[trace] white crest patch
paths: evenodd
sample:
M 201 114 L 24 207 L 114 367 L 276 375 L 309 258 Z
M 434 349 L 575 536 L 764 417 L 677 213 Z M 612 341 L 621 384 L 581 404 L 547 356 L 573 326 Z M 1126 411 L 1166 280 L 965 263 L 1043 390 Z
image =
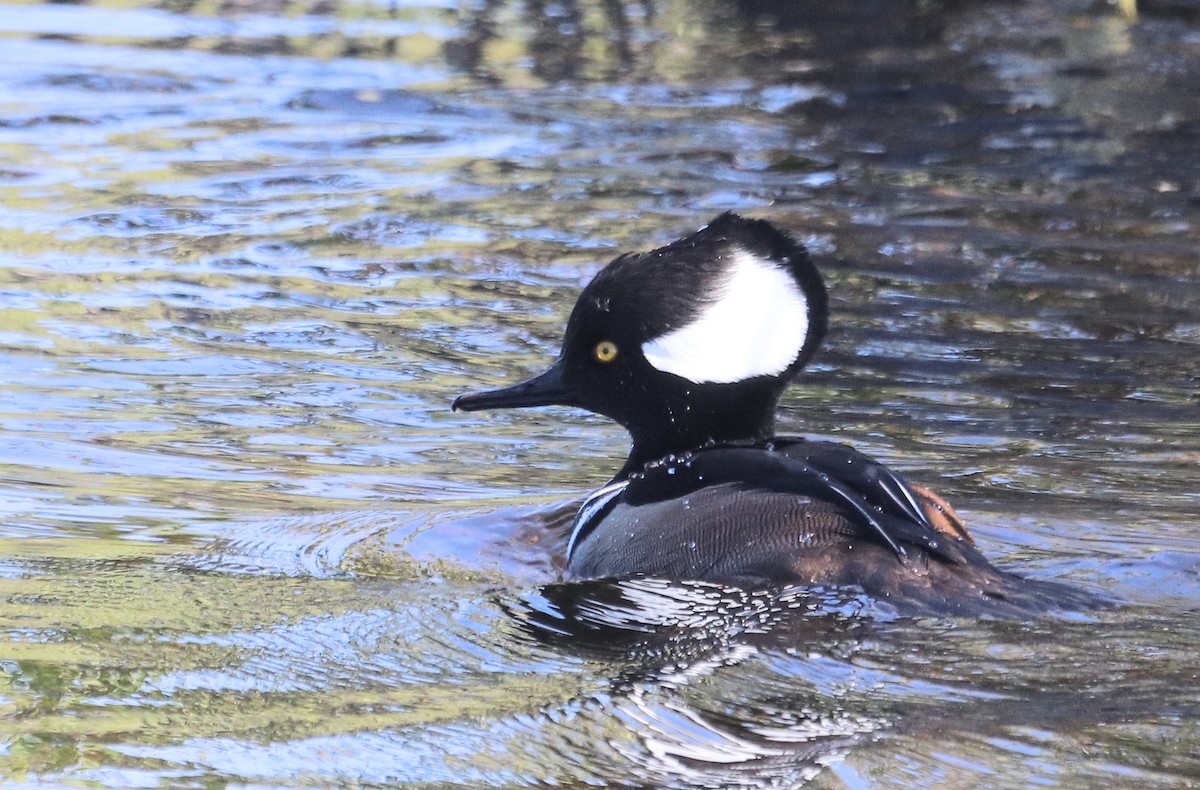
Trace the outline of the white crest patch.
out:
M 659 370 L 677 375 L 696 383 L 731 383 L 757 376 L 780 374 L 796 359 L 808 335 L 808 300 L 790 274 L 772 263 L 743 250 L 737 250 L 712 302 L 690 323 L 643 344 L 642 351 L 648 362 Z

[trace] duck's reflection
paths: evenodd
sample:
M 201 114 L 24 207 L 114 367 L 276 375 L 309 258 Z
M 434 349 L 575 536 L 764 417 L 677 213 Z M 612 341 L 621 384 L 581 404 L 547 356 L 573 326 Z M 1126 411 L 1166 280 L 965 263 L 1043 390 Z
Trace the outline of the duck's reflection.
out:
M 751 592 L 723 585 L 638 578 L 550 585 L 532 592 L 507 610 L 527 633 L 543 642 L 616 668 L 609 683 L 593 700 L 635 737 L 611 739 L 612 748 L 659 783 L 710 787 L 792 787 L 809 780 L 863 738 L 889 724 L 877 711 L 856 710 L 843 698 L 820 691 L 804 677 L 787 678 L 787 688 L 781 687 L 778 677 L 748 691 L 743 677 L 734 688 L 724 688 L 717 672 L 766 653 L 793 652 L 845 660 L 873 618 L 889 619 L 889 612 L 876 603 L 844 593 L 797 589 Z

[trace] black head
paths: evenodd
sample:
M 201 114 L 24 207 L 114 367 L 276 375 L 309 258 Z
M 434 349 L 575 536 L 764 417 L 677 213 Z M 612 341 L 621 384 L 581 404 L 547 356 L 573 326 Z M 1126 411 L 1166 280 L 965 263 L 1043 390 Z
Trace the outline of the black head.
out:
M 802 246 L 767 222 L 725 213 L 694 234 L 652 252 L 621 255 L 600 271 L 582 293 L 570 317 L 560 358 L 548 371 L 528 381 L 504 389 L 460 396 L 452 407 L 465 410 L 552 405 L 577 406 L 610 417 L 629 429 L 634 443 L 629 465 L 700 447 L 707 442 L 765 438 L 773 432 L 775 406 L 784 387 L 815 353 L 826 331 L 827 299 L 823 281 Z

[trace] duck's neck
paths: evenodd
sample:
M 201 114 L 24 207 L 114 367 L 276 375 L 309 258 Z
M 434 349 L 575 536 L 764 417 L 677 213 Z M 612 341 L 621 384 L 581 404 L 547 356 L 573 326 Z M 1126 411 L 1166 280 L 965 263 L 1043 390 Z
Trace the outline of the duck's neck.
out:
M 629 457 L 613 480 L 621 480 L 642 469 L 648 463 L 673 455 L 677 456 L 715 444 L 738 442 L 755 442 L 770 438 L 774 433 L 775 421 L 773 406 L 769 412 L 756 414 L 750 410 L 715 415 L 716 419 L 704 419 L 702 414 L 699 419 L 678 422 L 665 426 L 674 430 L 631 431 L 633 442 Z

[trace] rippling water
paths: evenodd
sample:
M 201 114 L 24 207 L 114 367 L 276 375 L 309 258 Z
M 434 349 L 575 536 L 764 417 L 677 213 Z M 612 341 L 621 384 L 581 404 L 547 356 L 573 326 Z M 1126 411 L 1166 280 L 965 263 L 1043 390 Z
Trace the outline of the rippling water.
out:
M 0 778 L 72 787 L 624 784 L 639 786 L 1009 786 L 1186 785 L 1200 776 L 1200 530 L 1200 28 L 1185 16 L 1131 16 L 1082 3 L 847 3 L 835 9 L 707 0 L 540 3 L 97 2 L 0 4 Z M 953 499 L 991 558 L 1026 575 L 1067 580 L 1123 602 L 1093 617 L 1019 622 L 893 619 L 862 612 L 870 604 L 747 596 L 735 617 L 711 614 L 730 593 L 698 586 L 556 587 L 564 523 L 582 492 L 606 480 L 623 458 L 625 435 L 600 419 L 565 410 L 463 415 L 448 412 L 454 394 L 539 371 L 553 356 L 576 290 L 616 252 L 664 244 L 728 208 L 771 219 L 805 239 L 828 276 L 835 310 L 829 346 L 784 400 L 780 429 L 852 442 Z

